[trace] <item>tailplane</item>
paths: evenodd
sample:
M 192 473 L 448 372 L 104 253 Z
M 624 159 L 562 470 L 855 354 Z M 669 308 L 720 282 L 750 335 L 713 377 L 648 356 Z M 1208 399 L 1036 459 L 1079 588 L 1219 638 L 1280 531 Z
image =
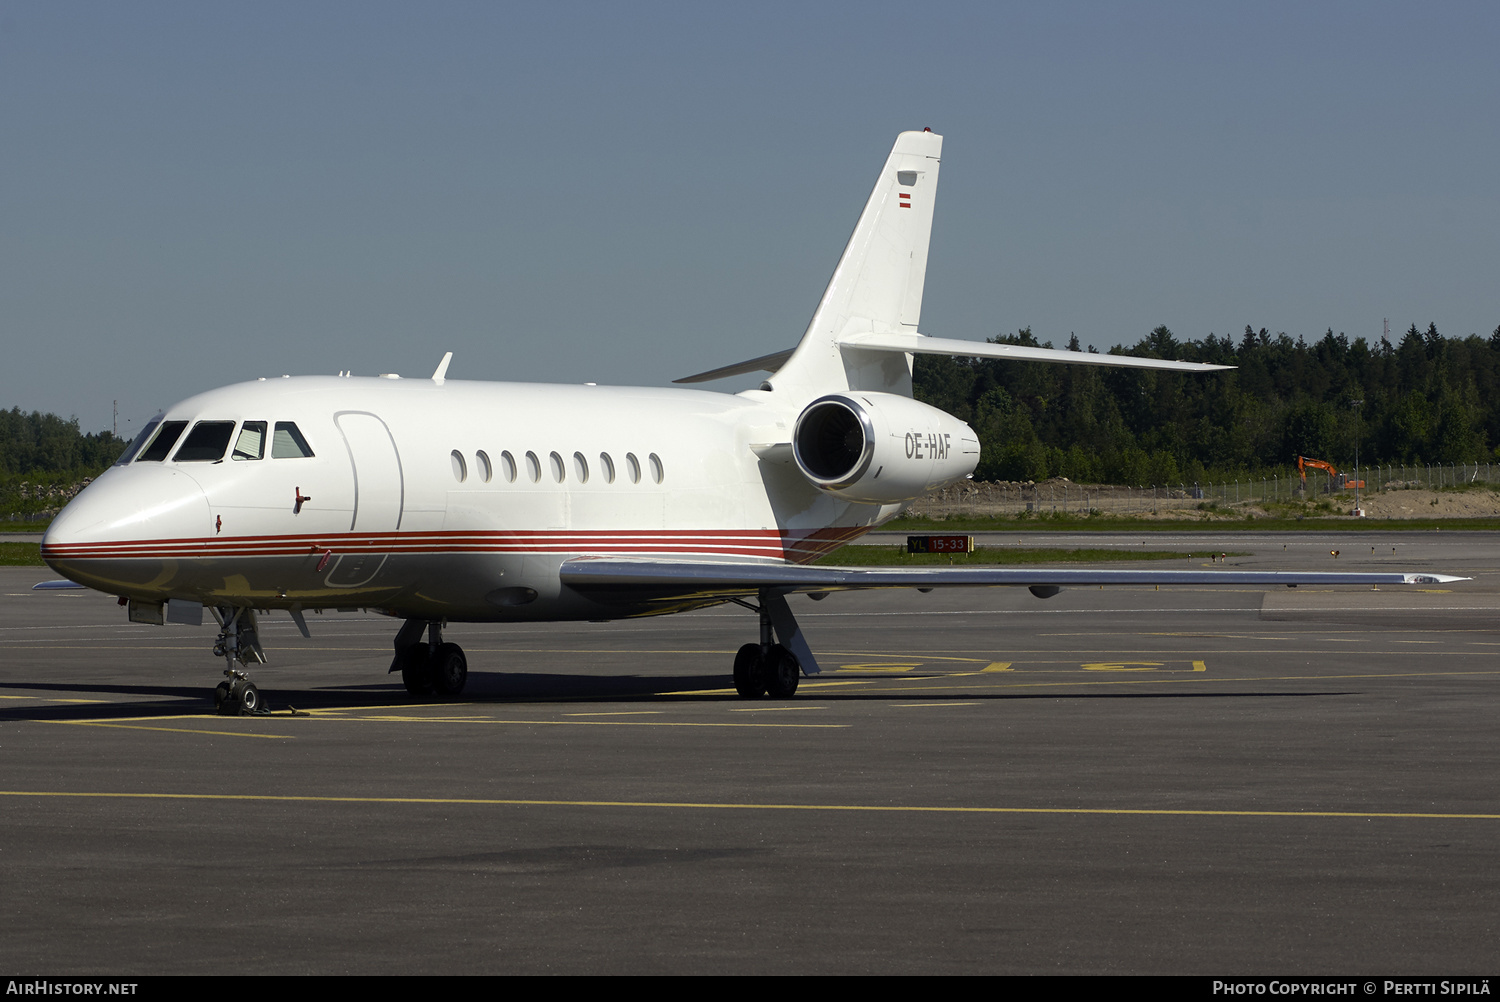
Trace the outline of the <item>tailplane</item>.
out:
M 912 358 L 924 354 L 1207 373 L 1233 367 L 1170 360 L 929 337 L 918 332 L 943 137 L 927 131 L 900 133 L 808 327 L 796 347 L 676 380 L 680 383 L 695 383 L 758 371 L 773 373 L 762 386 L 801 405 L 828 393 L 857 389 L 912 396 Z

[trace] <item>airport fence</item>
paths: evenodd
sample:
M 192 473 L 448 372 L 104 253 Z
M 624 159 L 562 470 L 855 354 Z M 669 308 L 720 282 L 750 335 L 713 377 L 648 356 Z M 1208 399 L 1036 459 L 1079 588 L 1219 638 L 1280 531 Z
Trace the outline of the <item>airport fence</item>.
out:
M 1185 483 L 1144 487 L 1075 484 L 1061 477 L 1039 482 L 966 482 L 927 495 L 915 501 L 907 513 L 913 517 L 939 518 L 1031 514 L 1071 514 L 1148 515 L 1164 511 L 1238 509 L 1274 504 L 1324 500 L 1336 494 L 1353 495 L 1353 488 L 1335 488 L 1328 477 L 1320 471 L 1309 473 L 1305 483 L 1300 476 L 1270 476 L 1203 484 Z M 1481 483 L 1500 485 L 1500 463 L 1436 465 L 1389 464 L 1366 468 L 1350 480 L 1363 478 L 1366 491 L 1455 488 Z

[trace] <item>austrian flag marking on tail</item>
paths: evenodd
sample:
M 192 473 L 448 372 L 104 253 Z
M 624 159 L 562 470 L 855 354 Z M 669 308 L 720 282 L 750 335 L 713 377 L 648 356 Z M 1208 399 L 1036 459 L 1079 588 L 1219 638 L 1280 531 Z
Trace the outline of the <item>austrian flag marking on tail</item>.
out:
M 911 192 L 899 192 L 899 204 L 901 208 L 911 208 Z

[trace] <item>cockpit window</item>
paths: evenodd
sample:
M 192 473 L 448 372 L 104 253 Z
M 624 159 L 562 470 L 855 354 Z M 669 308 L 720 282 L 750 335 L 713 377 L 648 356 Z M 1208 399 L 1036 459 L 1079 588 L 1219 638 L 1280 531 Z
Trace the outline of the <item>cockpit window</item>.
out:
M 272 442 L 272 458 L 311 458 L 314 454 L 294 422 L 276 422 Z
M 235 426 L 234 421 L 199 421 L 193 428 L 172 459 L 176 462 L 210 462 L 222 460 Z
M 187 421 L 167 421 L 161 423 L 160 429 L 156 437 L 146 449 L 140 455 L 136 462 L 163 462 L 187 426 Z
M 259 460 L 264 458 L 264 451 L 267 422 L 246 421 L 243 425 L 231 456 L 233 461 Z
M 126 465 L 134 458 L 136 454 L 151 437 L 161 422 L 161 416 L 159 415 L 150 421 L 119 458 L 114 465 Z

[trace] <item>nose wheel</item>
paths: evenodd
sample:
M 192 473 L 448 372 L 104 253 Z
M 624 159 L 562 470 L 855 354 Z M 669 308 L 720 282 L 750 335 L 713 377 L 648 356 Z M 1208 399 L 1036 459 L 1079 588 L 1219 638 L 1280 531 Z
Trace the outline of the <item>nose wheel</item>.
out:
M 246 673 L 232 668 L 225 670 L 226 679 L 217 686 L 214 692 L 215 711 L 220 715 L 260 715 L 269 714 L 257 686 L 250 681 Z

